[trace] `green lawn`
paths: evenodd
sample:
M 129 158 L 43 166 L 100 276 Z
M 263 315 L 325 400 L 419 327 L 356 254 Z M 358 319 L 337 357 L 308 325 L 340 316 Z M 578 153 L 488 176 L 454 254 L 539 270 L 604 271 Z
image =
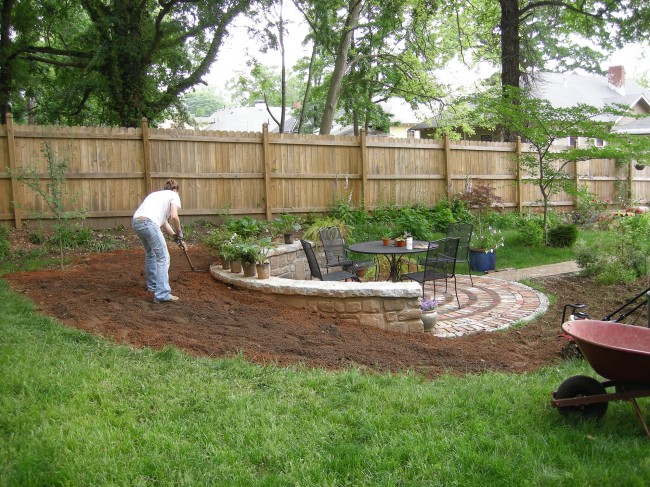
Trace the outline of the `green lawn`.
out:
M 578 373 L 594 374 L 583 361 L 562 363 L 533 374 L 494 374 L 427 381 L 413 374 L 388 375 L 352 370 L 341 372 L 251 365 L 242 359 L 195 359 L 171 348 L 157 352 L 120 346 L 62 326 L 53 320 L 36 315 L 31 304 L 7 290 L 6 282 L 0 280 L 0 485 L 111 485 L 360 486 L 469 486 L 648 485 L 650 478 L 649 442 L 629 405 L 614 402 L 601 423 L 568 423 L 549 405 L 550 394 L 563 379 Z M 640 400 L 642 408 L 648 409 L 648 399 Z

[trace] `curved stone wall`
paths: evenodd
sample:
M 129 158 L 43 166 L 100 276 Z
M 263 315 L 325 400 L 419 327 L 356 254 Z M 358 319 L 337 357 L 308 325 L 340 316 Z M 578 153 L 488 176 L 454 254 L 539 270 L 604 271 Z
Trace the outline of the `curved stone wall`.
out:
M 289 245 L 282 245 L 270 255 L 272 277 L 268 279 L 247 278 L 240 274 L 235 274 L 214 263 L 210 268 L 210 272 L 214 279 L 236 287 L 266 294 L 272 294 L 278 302 L 288 305 L 313 311 L 324 317 L 330 317 L 342 321 L 403 332 L 423 332 L 419 302 L 421 295 L 421 287 L 415 282 L 324 282 L 316 280 L 308 280 L 309 273 L 307 263 L 300 243 Z

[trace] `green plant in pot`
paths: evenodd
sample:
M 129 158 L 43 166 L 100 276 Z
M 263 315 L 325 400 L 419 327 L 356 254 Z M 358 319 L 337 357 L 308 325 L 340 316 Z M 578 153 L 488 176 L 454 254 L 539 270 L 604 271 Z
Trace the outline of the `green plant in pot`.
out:
M 240 245 L 239 248 L 240 256 L 245 277 L 253 277 L 255 274 L 255 267 L 258 249 L 258 246 L 256 242 L 249 239 L 245 239 Z
M 266 237 L 259 240 L 256 245 L 255 254 L 255 261 L 258 278 L 265 279 L 270 277 L 270 262 L 267 260 L 269 252 L 273 249 L 271 237 Z
M 277 217 L 276 221 L 280 230 L 284 235 L 286 244 L 290 244 L 293 243 L 293 232 L 298 232 L 301 228 L 300 217 L 295 215 L 285 213 Z
M 485 213 L 495 207 L 500 205 L 502 201 L 501 197 L 495 194 L 495 190 L 491 187 L 483 185 L 472 185 L 471 180 L 468 180 L 465 191 L 457 196 L 458 199 L 466 203 L 471 208 L 477 210 L 477 225 L 470 242 L 470 265 L 473 270 L 484 272 L 496 269 L 496 250 L 504 245 L 504 239 L 501 231 L 490 226 L 485 226 L 483 219 Z
M 208 249 L 211 254 L 216 257 L 219 257 L 224 263 L 233 260 L 226 258 L 223 251 L 224 247 L 230 244 L 233 232 L 224 227 L 220 227 L 210 231 L 203 239 L 203 243 Z

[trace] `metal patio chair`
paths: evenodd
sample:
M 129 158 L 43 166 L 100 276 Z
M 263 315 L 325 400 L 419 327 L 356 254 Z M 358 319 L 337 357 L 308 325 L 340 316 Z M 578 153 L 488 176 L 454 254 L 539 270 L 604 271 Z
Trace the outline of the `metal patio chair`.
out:
M 468 263 L 468 270 L 472 287 L 473 285 L 473 281 L 471 271 L 471 267 L 469 264 L 469 251 L 470 243 L 473 231 L 473 225 L 469 223 L 462 223 L 460 222 L 456 223 L 450 223 L 447 228 L 446 238 L 459 238 L 458 249 L 456 257 L 456 263 Z
M 360 278 L 354 273 L 343 270 L 324 274 L 322 273 L 312 245 L 309 241 L 302 239 L 300 241 L 306 256 L 310 270 L 311 276 L 323 281 L 345 281 L 349 279 L 360 282 Z
M 424 287 L 426 282 L 433 282 L 434 288 L 434 297 L 436 293 L 436 280 L 445 280 L 445 294 L 447 291 L 447 280 L 453 278 L 454 282 L 454 290 L 459 308 L 460 304 L 457 292 L 455 270 L 459 239 L 457 238 L 444 238 L 429 243 L 426 257 L 422 263 L 423 269 L 420 271 L 402 274 L 402 279 L 408 279 L 413 280 L 421 284 L 422 288 L 422 296 L 424 299 Z
M 359 269 L 368 269 L 377 266 L 376 261 L 372 259 L 362 260 L 356 260 L 351 258 L 340 231 L 339 227 L 334 226 L 324 228 L 319 231 L 319 235 L 323 246 L 326 262 L 325 266 L 328 273 L 330 268 L 336 267 L 340 266 L 343 270 L 357 274 Z M 379 273 L 375 272 L 375 279 Z

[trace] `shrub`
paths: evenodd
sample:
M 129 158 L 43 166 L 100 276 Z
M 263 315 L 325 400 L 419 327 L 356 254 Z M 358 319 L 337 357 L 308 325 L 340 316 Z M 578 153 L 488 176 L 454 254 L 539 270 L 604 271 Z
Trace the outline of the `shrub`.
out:
M 232 232 L 242 236 L 245 238 L 255 238 L 260 236 L 262 229 L 259 221 L 249 216 L 246 216 L 241 218 L 229 220 L 226 224 L 226 228 Z
M 574 247 L 574 252 L 577 263 L 588 274 L 596 276 L 597 280 L 602 283 L 629 282 L 648 273 L 647 257 L 650 252 L 650 217 L 643 215 L 637 215 L 633 217 L 622 218 L 613 224 L 612 230 L 599 232 L 597 237 L 589 244 L 579 240 Z
M 511 223 L 513 228 L 517 229 L 517 236 L 515 242 L 518 244 L 531 247 L 543 245 L 543 219 L 541 215 L 527 215 L 525 216 L 519 216 Z M 508 224 L 503 226 L 508 229 Z
M 550 229 L 548 235 L 548 244 L 552 247 L 570 247 L 577 241 L 578 231 L 576 224 L 560 224 Z
M 570 215 L 572 222 L 577 225 L 582 226 L 587 226 L 592 224 L 602 217 L 607 208 L 606 203 L 600 199 L 598 195 L 590 192 L 585 185 L 577 189 L 575 194 L 576 198 L 576 205 L 575 209 Z
M 459 215 L 466 216 L 467 219 L 462 221 L 471 221 L 473 218 L 465 203 L 459 200 L 454 200 L 454 203 L 450 203 L 447 199 L 440 199 L 431 211 L 430 222 L 431 229 L 436 232 L 445 232 L 449 224 L 458 220 L 454 214 L 454 207 Z M 463 214 L 463 208 L 465 211 Z
M 10 249 L 9 236 L 9 228 L 5 225 L 0 225 L 0 257 L 8 257 Z
M 429 210 L 421 206 L 407 207 L 402 209 L 396 221 L 396 225 L 393 236 L 400 236 L 409 233 L 416 239 L 421 240 L 431 240 L 433 235 L 432 224 L 431 226 Z
M 45 231 L 41 225 L 38 229 L 34 229 L 28 233 L 28 238 L 29 242 L 35 245 L 41 245 L 47 241 L 47 237 Z

